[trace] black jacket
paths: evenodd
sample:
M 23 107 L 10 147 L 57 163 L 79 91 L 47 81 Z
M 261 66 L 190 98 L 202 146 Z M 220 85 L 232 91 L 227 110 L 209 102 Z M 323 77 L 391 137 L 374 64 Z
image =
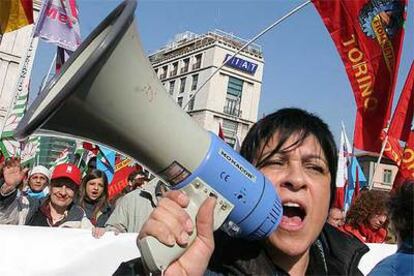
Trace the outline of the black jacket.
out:
M 112 213 L 113 210 L 111 206 L 107 203 L 103 206 L 98 214 L 97 218 L 95 218 L 95 221 L 91 221 L 93 220 L 93 211 L 94 211 L 96 207 L 96 203 L 93 203 L 86 201 L 84 203 L 84 209 L 86 213 L 87 218 L 97 227 L 104 227 L 106 222 L 109 218 Z
M 338 230 L 326 223 L 322 232 L 310 249 L 310 261 L 305 275 L 363 275 L 358 268 L 359 261 L 364 254 L 369 251 L 368 247 L 352 236 Z M 222 232 L 218 230 L 215 234 L 215 241 L 216 247 L 205 275 L 289 275 L 285 271 L 275 266 L 265 252 L 260 241 L 248 241 L 231 238 Z M 114 274 L 115 276 L 124 275 L 145 275 L 141 259 L 139 258 L 122 264 Z
M 368 247 L 355 238 L 340 231 L 326 223 L 316 242 L 311 246 L 310 253 L 310 261 L 305 275 L 362 275 L 358 268 L 359 260 L 365 253 L 369 251 Z M 220 232 L 216 232 L 216 249 L 210 261 L 209 269 L 205 275 L 289 275 L 287 273 L 273 264 L 262 246 L 261 242 L 255 241 L 250 242 L 241 240 L 232 239 Z

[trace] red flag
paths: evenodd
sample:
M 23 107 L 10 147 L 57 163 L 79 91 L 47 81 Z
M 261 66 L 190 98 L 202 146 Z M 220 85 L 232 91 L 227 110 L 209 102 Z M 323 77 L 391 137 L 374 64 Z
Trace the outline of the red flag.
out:
M 398 70 L 403 37 L 403 25 L 406 16 L 405 9 L 407 0 L 386 0 L 382 1 L 372 0 L 355 0 L 351 1 L 329 0 L 312 0 L 321 16 L 330 34 L 343 61 L 353 90 L 357 108 L 354 136 L 354 144 L 356 148 L 367 151 L 380 152 L 381 146 L 380 134 L 387 124 L 391 110 L 396 78 Z
M 394 138 L 407 142 L 411 129 L 411 125 L 414 113 L 414 63 L 413 61 L 408 75 L 402 91 L 397 105 L 393 114 L 393 115 L 388 133 L 389 136 L 396 137 Z
M 396 107 L 392 117 L 389 129 L 387 134 L 388 136 L 386 145 L 384 149 L 384 155 L 393 160 L 399 165 L 403 154 L 403 149 L 400 144 L 399 140 L 406 142 L 410 133 L 412 120 L 414 113 L 414 63 L 413 61 L 408 75 Z
M 90 151 L 96 155 L 98 154 L 99 150 L 99 146 L 93 144 L 88 142 L 83 142 L 83 148 Z
M 346 180 L 344 186 L 340 187 L 336 187 L 335 201 L 334 202 L 333 207 L 343 210 L 344 210 L 345 194 L 347 190 L 348 186 L 348 180 Z
M 384 149 L 384 155 L 395 162 L 398 166 L 400 164 L 403 153 L 403 149 L 400 144 L 398 139 L 394 138 L 396 137 L 388 136 Z M 384 132 L 381 138 L 384 139 L 383 137 L 385 134 Z
M 117 158 L 115 162 L 115 172 L 112 180 L 111 183 L 108 188 L 109 198 L 110 199 L 111 199 L 123 190 L 128 184 L 128 177 L 130 173 L 136 170 L 137 170 L 137 168 L 134 164 L 134 163 L 131 159 L 123 157 L 117 154 Z
M 225 140 L 225 138 L 223 130 L 221 126 L 221 122 L 219 125 L 219 127 L 218 136 L 223 140 Z
M 397 189 L 402 183 L 405 179 L 414 179 L 414 130 L 412 130 L 409 135 L 407 143 L 406 143 L 398 173 L 394 181 L 393 188 L 393 190 Z

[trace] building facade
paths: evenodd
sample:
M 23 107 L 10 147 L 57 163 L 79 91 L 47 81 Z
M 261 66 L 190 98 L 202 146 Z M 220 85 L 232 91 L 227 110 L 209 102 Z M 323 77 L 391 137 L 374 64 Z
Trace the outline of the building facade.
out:
M 8 111 L 12 104 L 17 78 L 19 75 L 20 65 L 26 54 L 34 26 L 34 24 L 24 27 L 12 32 L 5 33 L 0 39 L 0 126 L 2 126 L 7 115 Z M 74 140 L 54 137 L 40 136 L 38 143 L 38 151 L 35 158 L 26 164 L 32 166 L 35 164 L 40 164 L 51 168 L 53 163 L 65 149 L 73 153 L 77 144 Z M 34 20 L 36 23 L 41 6 L 41 0 L 33 0 Z M 35 58 L 35 54 L 38 43 L 38 37 L 32 40 L 30 52 L 33 54 L 31 58 Z M 26 68 L 29 75 L 32 68 Z
M 374 153 L 365 153 L 361 154 L 357 154 L 357 158 L 364 174 L 367 178 L 368 186 L 371 182 L 371 189 L 380 190 L 390 191 L 392 187 L 395 178 L 398 171 L 397 165 L 391 160 L 383 156 L 377 168 L 375 169 L 378 159 L 379 155 Z
M 226 142 L 232 146 L 243 140 L 252 124 L 257 121 L 258 109 L 262 83 L 264 60 L 262 50 L 259 45 L 253 44 L 247 47 L 236 56 L 232 58 L 233 54 L 244 46 L 247 41 L 219 30 L 215 30 L 202 35 L 187 32 L 177 35 L 173 41 L 153 54 L 149 58 L 157 75 L 174 101 L 190 115 L 200 126 L 217 134 L 221 125 Z M 212 77 L 210 76 L 225 62 L 224 66 Z
M 12 103 L 16 84 L 19 73 L 19 66 L 26 53 L 33 28 L 34 28 L 34 24 L 32 24 L 19 29 L 15 31 L 6 33 L 2 36 L 0 36 L 0 125 L 2 125 L 9 109 Z M 41 0 L 33 0 L 33 14 L 35 23 L 39 14 L 41 4 Z M 32 43 L 33 47 L 32 52 L 36 53 L 37 41 Z

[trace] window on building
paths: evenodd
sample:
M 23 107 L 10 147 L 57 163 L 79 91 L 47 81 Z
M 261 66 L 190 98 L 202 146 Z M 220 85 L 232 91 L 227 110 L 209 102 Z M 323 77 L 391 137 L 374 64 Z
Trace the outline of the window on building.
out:
M 157 68 L 154 70 L 156 75 L 158 76 L 158 68 Z
M 223 111 L 225 113 L 233 116 L 240 117 L 242 113 L 240 109 L 243 86 L 244 81 L 240 79 L 233 77 L 230 76 L 229 79 L 225 103 Z
M 163 72 L 162 73 L 160 77 L 161 80 L 166 78 L 167 77 L 168 65 L 166 65 L 162 67 Z
M 392 183 L 392 170 L 388 169 L 384 169 L 383 176 L 383 182 L 384 184 L 388 184 L 391 185 Z
M 194 109 L 195 97 L 195 95 L 193 98 L 193 95 L 190 95 L 190 99 L 188 105 L 188 111 L 192 111 Z
M 233 77 L 230 76 L 229 79 L 227 91 L 227 94 L 230 95 L 241 98 L 242 94 L 243 86 L 243 80 Z
M 181 78 L 180 81 L 180 88 L 179 93 L 183 93 L 185 90 L 186 78 Z
M 171 81 L 169 83 L 169 94 L 172 95 L 173 95 L 174 91 L 175 84 L 175 80 Z
M 225 138 L 226 143 L 233 147 L 234 147 L 235 142 L 236 140 L 235 138 L 237 133 L 238 123 L 235 121 L 230 120 L 226 119 L 223 119 L 222 122 L 223 131 Z
M 182 107 L 183 101 L 183 97 L 181 96 L 182 97 L 178 97 L 177 100 L 177 104 L 181 107 Z
M 195 56 L 195 62 L 192 67 L 193 70 L 199 69 L 201 66 L 201 64 L 202 54 L 199 54 Z
M 183 67 L 181 69 L 181 73 L 185 73 L 189 71 L 189 63 L 190 59 L 188 58 L 187 58 L 183 60 Z
M 174 62 L 172 65 L 173 68 L 172 69 L 170 73 L 170 77 L 176 76 L 178 71 L 178 62 Z
M 198 74 L 194 75 L 192 75 L 192 82 L 191 89 L 192 91 L 197 89 L 198 81 Z

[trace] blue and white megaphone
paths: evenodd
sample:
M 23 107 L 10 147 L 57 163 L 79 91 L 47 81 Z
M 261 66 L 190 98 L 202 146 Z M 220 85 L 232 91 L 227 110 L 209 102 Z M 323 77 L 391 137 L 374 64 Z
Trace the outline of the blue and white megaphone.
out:
M 62 73 L 53 78 L 31 106 L 17 128 L 16 136 L 22 139 L 35 132 L 51 135 L 78 137 L 108 146 L 137 160 L 170 185 L 172 189 L 180 189 L 189 195 L 191 201 L 187 210 L 194 220 L 201 203 L 211 194 L 218 196 L 214 215 L 215 229 L 221 226 L 229 235 L 250 239 L 261 239 L 273 232 L 280 221 L 282 209 L 280 201 L 271 183 L 253 166 L 215 135 L 204 130 L 170 98 L 156 75 L 142 49 L 134 20 L 136 1 L 125 1 L 118 6 L 88 37 L 72 55 L 62 69 Z M 161 271 L 186 250 L 179 246 L 167 247 L 151 236 L 137 242 L 145 265 L 152 271 Z

